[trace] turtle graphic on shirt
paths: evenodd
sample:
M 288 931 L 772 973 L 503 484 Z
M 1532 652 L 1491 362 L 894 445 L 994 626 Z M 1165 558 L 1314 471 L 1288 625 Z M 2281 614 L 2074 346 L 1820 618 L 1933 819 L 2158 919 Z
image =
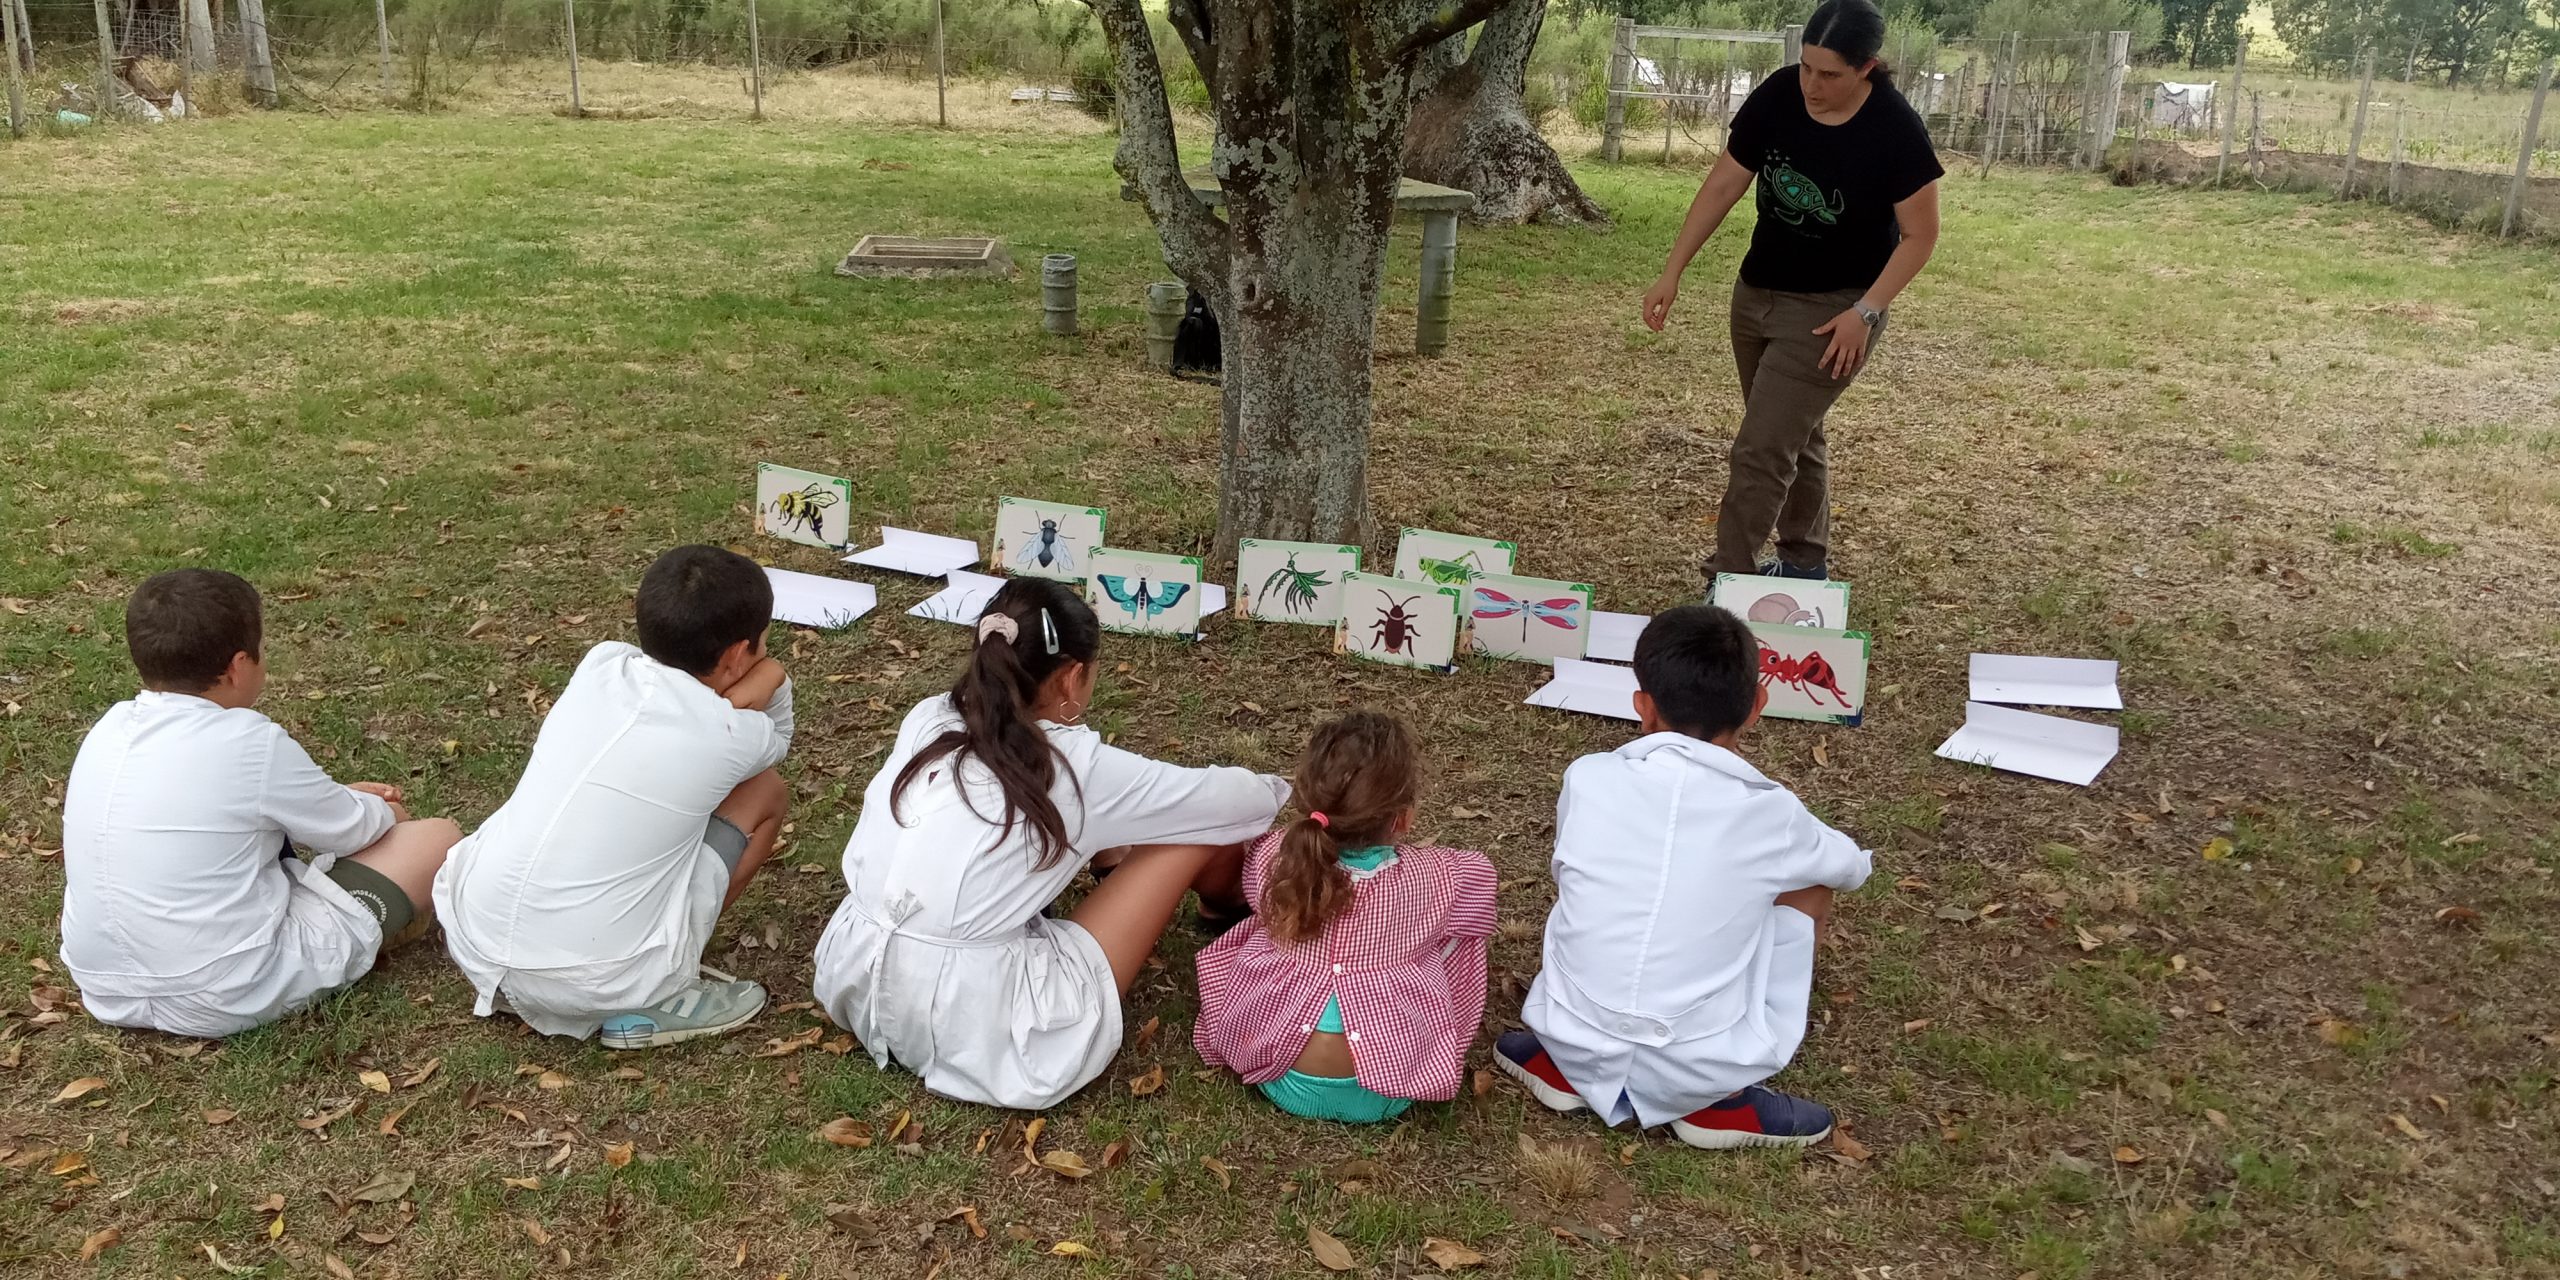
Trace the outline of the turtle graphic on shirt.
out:
M 1802 225 L 1807 216 L 1826 225 L 1836 225 L 1846 208 L 1845 196 L 1835 190 L 1827 203 L 1818 184 L 1782 159 L 1761 172 L 1762 188 L 1769 198 L 1764 202 L 1769 212 L 1792 225 Z

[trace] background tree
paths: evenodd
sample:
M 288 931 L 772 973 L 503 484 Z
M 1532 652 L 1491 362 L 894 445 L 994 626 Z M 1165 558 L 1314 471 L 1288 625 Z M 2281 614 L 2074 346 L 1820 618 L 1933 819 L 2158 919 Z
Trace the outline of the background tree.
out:
M 2418 70 L 2443 74 L 2448 86 L 2475 79 L 2509 54 L 2539 47 L 2543 37 L 2524 0 L 2274 0 L 2273 15 L 2277 33 L 2306 65 L 2322 70 L 2343 70 L 2353 65 L 2367 47 L 2376 49 L 2385 65 L 2396 58 L 2406 63 L 2413 48 Z
M 2230 64 L 2236 55 L 2241 20 L 2250 8 L 2249 0 L 2161 0 L 2161 37 L 2155 49 L 2166 60 L 2184 59 L 2189 68 Z
M 1547 0 L 1517 0 L 1487 19 L 1470 50 L 1461 38 L 1445 41 L 1426 57 L 1417 76 L 1417 95 L 1405 144 L 1406 176 L 1474 192 L 1480 198 L 1475 216 L 1482 222 L 1514 225 L 1535 221 L 1580 225 L 1607 225 L 1608 214 L 1584 194 L 1526 110 L 1523 93 L 1527 69 L 1547 12 Z

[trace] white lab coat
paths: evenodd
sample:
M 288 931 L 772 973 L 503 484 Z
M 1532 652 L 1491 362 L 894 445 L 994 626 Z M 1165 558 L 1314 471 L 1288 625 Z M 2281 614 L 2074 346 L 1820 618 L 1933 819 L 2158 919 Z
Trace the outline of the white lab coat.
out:
M 546 1035 L 591 1036 L 607 1015 L 652 1006 L 693 981 L 731 879 L 726 865 L 704 840 L 708 817 L 737 785 L 783 760 L 794 732 L 791 687 L 786 681 L 765 710 L 739 710 L 693 675 L 658 662 L 627 642 L 603 642 L 589 650 L 547 717 L 510 799 L 454 848 L 435 880 L 434 897 L 451 956 L 477 991 L 476 1013 L 488 1017 L 501 990 L 524 1022 Z
M 65 886 L 61 922 L 63 963 L 80 986 L 84 1007 L 101 1023 L 216 1038 L 272 1021 L 369 972 L 383 940 L 375 916 L 323 874 L 338 856 L 362 850 L 387 834 L 396 820 L 385 801 L 332 781 L 282 727 L 251 708 L 226 708 L 194 694 L 146 691 L 108 710 L 84 740 L 66 784 L 63 814 Z M 310 863 L 279 858 L 288 839 L 316 853 Z
M 1233 767 L 1183 769 L 1109 746 L 1089 727 L 1041 725 L 1062 759 L 1051 794 L 1066 821 L 1073 848 L 1052 867 L 1037 870 L 1036 840 L 1026 823 L 1001 838 L 1002 793 L 974 758 L 955 770 L 947 757 L 909 786 L 892 813 L 891 791 L 910 758 L 959 721 L 945 695 L 915 706 L 867 791 L 842 863 L 849 891 L 816 949 L 814 993 L 836 1023 L 850 1030 L 884 1068 L 893 1058 L 918 1074 L 931 1092 L 960 1100 L 1028 1110 L 1048 1109 L 1100 1075 L 1116 1052 L 1124 1033 L 1119 996 L 1106 955 L 1083 927 L 1040 914 L 1098 851 L 1130 845 L 1239 843 L 1267 831 L 1290 790 L 1286 781 Z
M 1544 963 L 1522 1013 L 1568 1081 L 1614 1125 L 1632 1114 L 1647 1126 L 1667 1123 L 1775 1074 L 1793 1055 L 1806 1029 L 1815 933 L 1809 916 L 1774 904 L 1777 894 L 1811 885 L 1854 890 L 1871 874 L 1871 855 L 1810 813 L 1795 796 L 1728 750 L 1681 734 L 1656 732 L 1613 752 L 1582 757 L 1564 775 L 1552 868 L 1558 895 L 1546 929 Z

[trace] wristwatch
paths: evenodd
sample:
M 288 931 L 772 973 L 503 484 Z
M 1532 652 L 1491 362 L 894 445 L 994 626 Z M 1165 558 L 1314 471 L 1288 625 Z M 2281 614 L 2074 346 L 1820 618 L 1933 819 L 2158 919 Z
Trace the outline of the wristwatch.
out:
M 1871 331 L 1877 327 L 1886 314 L 1882 308 L 1870 308 L 1861 303 L 1854 303 L 1853 308 Z

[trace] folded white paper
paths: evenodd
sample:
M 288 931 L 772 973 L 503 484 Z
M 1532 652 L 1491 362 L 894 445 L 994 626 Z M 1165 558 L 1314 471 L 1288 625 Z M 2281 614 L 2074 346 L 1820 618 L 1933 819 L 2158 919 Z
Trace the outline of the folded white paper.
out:
M 947 574 L 944 589 L 908 610 L 910 616 L 967 626 L 975 623 L 991 598 L 1006 582 L 1005 578 L 962 570 L 953 570 Z
M 2118 728 L 1976 702 L 1967 703 L 1967 721 L 1935 753 L 1941 757 L 2084 786 L 2090 784 L 2119 751 L 2120 737 Z
M 2119 663 L 2112 661 L 1976 653 L 1970 659 L 1970 699 L 1977 702 L 2119 710 L 2124 706 L 2117 685 Z
M 1637 641 L 1642 631 L 1651 619 L 1641 615 L 1595 611 L 1591 617 L 1586 643 L 1586 658 L 1593 660 L 1626 663 L 1632 662 Z
M 1638 720 L 1632 700 L 1638 686 L 1631 668 L 1584 660 L 1556 659 L 1553 679 L 1525 699 L 1526 704 L 1632 721 Z
M 1225 610 L 1229 603 L 1227 588 L 1217 583 L 1201 583 L 1202 596 L 1200 616 L 1203 620 Z
M 788 623 L 827 629 L 846 627 L 877 607 L 876 590 L 869 584 L 767 567 L 766 572 L 774 590 L 774 618 Z
M 845 562 L 918 576 L 941 577 L 955 570 L 964 569 L 979 563 L 979 549 L 974 541 L 884 526 L 881 530 L 882 545 L 858 551 L 843 558 Z

